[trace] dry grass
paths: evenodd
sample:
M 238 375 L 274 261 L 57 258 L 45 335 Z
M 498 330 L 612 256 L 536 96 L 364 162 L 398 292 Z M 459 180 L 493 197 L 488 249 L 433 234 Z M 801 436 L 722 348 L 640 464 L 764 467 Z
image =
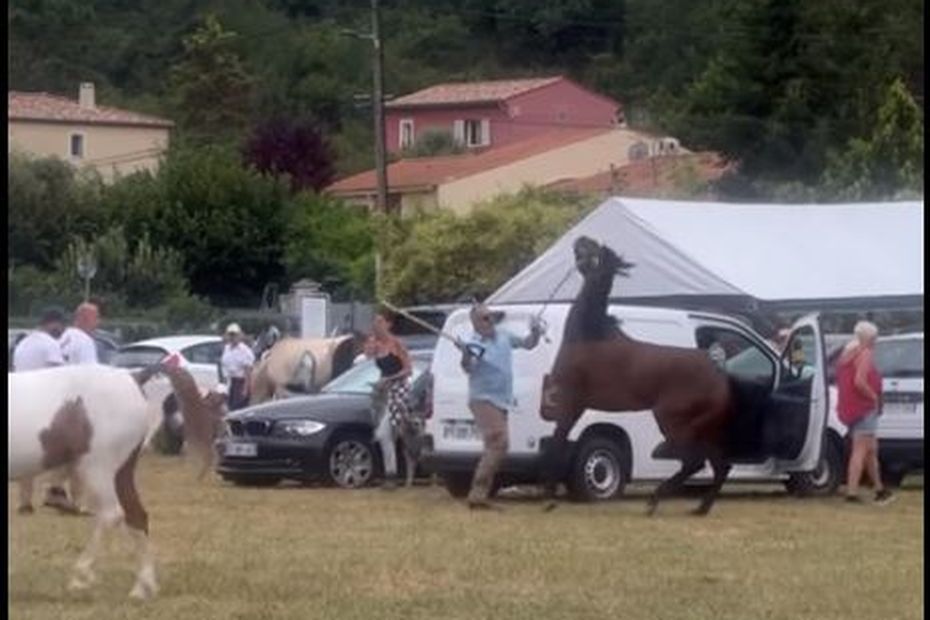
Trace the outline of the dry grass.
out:
M 18 619 L 231 619 L 390 618 L 442 620 L 464 618 L 591 619 L 783 619 L 921 618 L 923 605 L 923 483 L 901 492 L 898 503 L 885 507 L 844 505 L 839 499 L 796 500 L 771 487 L 752 493 L 733 486 L 706 520 L 686 515 L 696 500 L 670 500 L 655 519 L 645 518 L 643 495 L 608 505 L 565 505 L 546 515 L 537 503 L 509 501 L 503 513 L 471 514 L 437 487 L 385 493 L 376 489 L 354 492 L 306 488 L 238 489 L 213 480 L 199 485 L 178 460 L 149 454 L 142 460 L 141 489 L 151 516 L 162 590 L 156 601 L 140 604 L 128 601 L 133 565 L 125 536 L 115 535 L 99 563 L 101 582 L 92 591 L 75 595 L 65 591 L 66 575 L 89 534 L 87 519 L 61 517 L 44 510 L 28 518 L 10 513 L 9 617 Z

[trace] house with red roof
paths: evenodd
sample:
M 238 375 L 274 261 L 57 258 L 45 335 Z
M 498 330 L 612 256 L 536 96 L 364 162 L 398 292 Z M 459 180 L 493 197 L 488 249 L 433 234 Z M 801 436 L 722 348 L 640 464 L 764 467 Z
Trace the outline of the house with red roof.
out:
M 105 180 L 139 171 L 156 169 L 162 155 L 168 147 L 173 123 L 165 119 L 111 107 L 98 105 L 95 100 L 95 91 L 93 83 L 81 83 L 77 100 L 42 92 L 8 92 L 8 139 L 10 151 L 19 150 L 40 157 L 56 156 L 79 167 L 88 166 L 95 168 Z
M 477 150 L 497 146 L 502 146 L 533 137 L 554 128 L 601 129 L 624 125 L 622 107 L 619 102 L 589 90 L 563 76 L 440 84 L 398 98 L 385 104 L 386 149 L 390 152 L 398 152 L 414 145 L 418 137 L 429 131 L 441 131 L 449 134 L 464 147 Z
M 389 211 L 403 215 L 417 210 L 448 209 L 462 213 L 467 212 L 474 203 L 489 199 L 499 194 L 517 192 L 525 186 L 563 186 L 574 190 L 573 182 L 609 174 L 613 170 L 658 153 L 659 148 L 665 149 L 669 156 L 689 153 L 673 140 L 656 137 L 626 128 L 566 128 L 543 132 L 533 137 L 504 145 L 452 155 L 400 159 L 389 164 L 387 168 Z M 373 208 L 376 203 L 377 180 L 374 169 L 338 180 L 324 191 L 350 204 Z

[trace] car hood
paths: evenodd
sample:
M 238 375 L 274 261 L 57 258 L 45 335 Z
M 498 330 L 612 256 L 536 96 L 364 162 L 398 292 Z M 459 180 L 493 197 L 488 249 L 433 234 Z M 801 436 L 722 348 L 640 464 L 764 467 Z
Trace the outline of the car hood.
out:
M 275 419 L 303 419 L 310 418 L 324 422 L 335 421 L 345 421 L 349 418 L 361 417 L 369 421 L 371 417 L 371 397 L 366 395 L 339 393 L 332 394 L 320 394 L 287 398 L 267 402 L 230 413 L 226 416 L 226 420 L 246 420 L 250 418 Z

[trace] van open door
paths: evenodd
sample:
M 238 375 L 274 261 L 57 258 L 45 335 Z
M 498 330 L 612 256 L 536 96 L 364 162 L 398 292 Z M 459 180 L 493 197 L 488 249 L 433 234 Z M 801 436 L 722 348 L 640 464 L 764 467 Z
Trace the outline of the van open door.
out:
M 828 414 L 825 350 L 818 314 L 810 314 L 799 319 L 793 326 L 781 359 L 779 381 L 774 397 L 779 428 L 773 430 L 778 436 L 775 458 L 777 469 L 783 473 L 812 471 L 816 469 L 820 458 Z

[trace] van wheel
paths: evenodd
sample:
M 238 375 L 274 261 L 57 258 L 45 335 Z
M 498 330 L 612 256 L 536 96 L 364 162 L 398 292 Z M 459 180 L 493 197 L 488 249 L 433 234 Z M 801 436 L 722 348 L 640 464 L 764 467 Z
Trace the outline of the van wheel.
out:
M 785 484 L 788 491 L 793 494 L 800 496 L 829 496 L 836 492 L 844 477 L 844 461 L 842 452 L 835 440 L 827 437 L 824 442 L 820 461 L 813 472 L 803 472 L 791 474 Z
M 441 475 L 446 489 L 452 497 L 460 499 L 467 496 L 471 488 L 472 476 L 470 473 L 447 473 Z
M 575 500 L 588 502 L 609 500 L 618 497 L 622 494 L 629 477 L 624 465 L 627 461 L 624 448 L 615 441 L 602 437 L 592 437 L 582 444 L 573 463 L 568 485 L 569 494 Z

